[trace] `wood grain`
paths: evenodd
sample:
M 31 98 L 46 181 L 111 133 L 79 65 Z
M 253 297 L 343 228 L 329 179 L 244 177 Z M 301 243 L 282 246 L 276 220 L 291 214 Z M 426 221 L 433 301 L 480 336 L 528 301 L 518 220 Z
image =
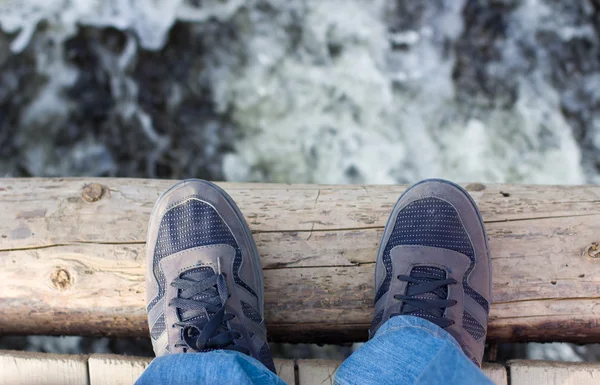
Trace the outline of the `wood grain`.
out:
M 0 350 L 0 385 L 131 385 L 138 379 L 151 362 L 153 358 L 106 354 L 76 355 L 56 354 Z M 275 359 L 274 361 L 278 376 L 291 385 L 295 385 L 295 361 L 288 359 Z
M 116 385 L 126 385 L 133 384 L 148 366 L 152 359 L 147 357 L 137 357 L 105 354 L 79 355 L 64 355 L 41 353 L 6 351 L 0 351 L 0 384 L 11 385 L 63 384 Z M 343 361 L 313 359 L 303 360 L 275 359 L 275 365 L 278 375 L 288 384 L 313 385 L 332 384 L 336 371 Z M 494 381 L 496 385 L 507 385 L 506 369 L 502 365 L 485 363 L 482 368 L 483 372 Z M 579 364 L 563 364 L 558 371 L 562 373 L 566 368 L 572 372 L 578 372 Z M 522 366 L 530 361 L 515 361 L 517 370 L 521 373 L 525 373 L 527 368 Z M 531 362 L 533 372 L 541 365 L 547 367 L 554 364 Z M 558 384 L 561 382 L 533 382 L 543 384 Z
M 276 370 L 278 376 L 286 383 L 290 385 L 295 385 L 296 372 L 295 365 L 295 361 L 291 359 L 278 359 L 274 359 L 274 363 Z
M 153 358 L 128 356 L 109 354 L 93 354 L 88 358 L 89 376 L 91 385 L 131 385 L 138 379 L 151 362 Z M 286 383 L 294 385 L 295 375 L 294 360 L 284 359 L 275 359 L 274 361 L 278 376 L 283 379 Z
M 487 363 L 483 363 L 482 367 L 482 371 L 497 385 L 506 385 L 509 383 L 508 380 L 507 371 L 505 367 L 499 364 Z
M 55 334 L 144 336 L 148 333 L 144 308 L 144 240 L 150 212 L 157 197 L 175 182 L 170 181 L 124 179 L 1 179 L 0 184 L 0 210 L 4 214 L 0 227 L 0 334 Z M 235 199 L 251 226 L 261 255 L 265 276 L 265 305 L 269 334 L 272 339 L 282 341 L 337 342 L 364 340 L 372 317 L 373 271 L 377 247 L 390 210 L 406 186 L 331 186 L 222 183 L 222 187 Z M 490 238 L 494 276 L 494 301 L 491 312 L 488 339 L 500 341 L 514 340 L 600 342 L 600 251 L 593 251 L 600 239 L 600 186 L 573 186 L 471 185 L 472 195 L 480 207 Z M 86 187 L 94 184 L 101 185 L 99 189 Z
M 129 385 L 134 384 L 151 362 L 152 358 L 142 357 L 137 357 L 103 354 L 94 354 L 89 357 L 88 362 L 90 385 Z
M 87 356 L 79 355 L 65 355 L 12 351 L 0 351 L 0 384 L 11 385 L 89 385 L 87 360 Z
M 329 385 L 333 385 L 335 374 L 342 362 L 335 360 L 314 359 L 312 360 L 297 360 L 298 373 L 297 373 L 299 385 L 311 385 L 316 384 Z
M 520 360 L 509 361 L 509 366 L 511 381 L 511 385 L 551 384 L 562 385 L 596 385 L 600 383 L 600 363 L 577 363 L 555 362 Z
M 298 381 L 300 385 L 314 385 L 318 384 L 329 385 L 334 385 L 335 374 L 340 366 L 342 365 L 342 361 L 334 360 L 312 359 L 306 360 L 297 360 L 298 374 Z M 497 385 L 508 385 L 507 371 L 504 366 L 498 364 L 484 363 L 481 370 Z M 538 384 L 547 384 L 543 382 Z

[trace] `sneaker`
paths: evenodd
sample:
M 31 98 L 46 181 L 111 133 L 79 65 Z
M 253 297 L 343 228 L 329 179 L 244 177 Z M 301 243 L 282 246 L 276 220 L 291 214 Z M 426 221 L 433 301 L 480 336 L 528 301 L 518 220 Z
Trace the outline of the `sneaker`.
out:
M 158 199 L 151 214 L 147 238 L 147 259 L 146 288 L 149 329 L 156 356 L 172 353 L 205 352 L 221 349 L 240 351 L 257 359 L 275 373 L 275 369 L 266 337 L 266 328 L 264 320 L 263 279 L 261 263 L 251 232 L 240 211 L 229 195 L 216 185 L 202 180 L 186 180 L 175 185 Z
M 467 192 L 459 186 L 448 181 L 432 179 L 423 181 L 409 188 L 398 200 L 387 223 L 377 257 L 375 273 L 376 294 L 375 299 L 375 314 L 369 334 L 371 338 L 383 323 L 390 318 L 399 315 L 415 316 L 428 320 L 449 332 L 458 342 L 467 356 L 480 367 L 484 351 L 491 298 L 491 263 L 485 228 L 475 203 Z

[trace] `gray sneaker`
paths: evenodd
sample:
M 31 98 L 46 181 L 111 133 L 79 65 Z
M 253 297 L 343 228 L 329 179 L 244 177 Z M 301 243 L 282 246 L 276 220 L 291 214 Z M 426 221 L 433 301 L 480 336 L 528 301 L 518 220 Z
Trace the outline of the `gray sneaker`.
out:
M 155 204 L 150 220 L 147 239 L 147 262 L 146 285 L 148 320 L 153 347 L 157 356 L 171 353 L 204 352 L 220 349 L 236 350 L 256 358 L 275 373 L 275 369 L 266 337 L 266 328 L 264 320 L 263 279 L 261 263 L 251 232 L 240 211 L 229 195 L 212 183 L 201 180 L 186 180 L 175 185 L 161 196 Z
M 375 314 L 369 334 L 371 338 L 386 320 L 397 315 L 409 315 L 424 318 L 449 332 L 458 342 L 467 356 L 480 366 L 484 351 L 491 296 L 491 265 L 486 233 L 482 219 L 474 202 L 466 191 L 456 184 L 443 180 L 432 179 L 420 182 L 408 189 L 396 203 L 385 229 L 378 253 L 375 272 Z

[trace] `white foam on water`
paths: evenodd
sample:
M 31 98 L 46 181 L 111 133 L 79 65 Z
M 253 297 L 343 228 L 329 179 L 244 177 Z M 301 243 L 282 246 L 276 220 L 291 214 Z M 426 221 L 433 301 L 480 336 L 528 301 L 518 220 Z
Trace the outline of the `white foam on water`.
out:
M 189 8 L 184 5 L 182 0 L 0 0 L 0 26 L 5 32 L 18 33 L 11 47 L 14 52 L 21 52 L 27 45 L 41 20 L 47 23 L 50 34 L 61 40 L 76 33 L 78 24 L 91 26 L 106 27 L 114 27 L 121 30 L 132 29 L 140 39 L 141 46 L 149 50 L 159 49 L 165 44 L 168 32 L 177 18 L 177 13 L 188 14 Z M 211 16 L 208 11 L 203 15 L 204 19 Z
M 203 53 L 215 103 L 221 111 L 230 111 L 243 136 L 235 145 L 236 151 L 224 158 L 224 173 L 229 180 L 266 180 L 292 182 L 351 183 L 390 183 L 415 181 L 424 177 L 440 176 L 462 181 L 552 183 L 579 183 L 584 181 L 579 149 L 560 111 L 559 98 L 540 67 L 527 75 L 518 75 L 519 92 L 517 102 L 509 109 L 494 107 L 470 113 L 456 99 L 452 73 L 455 63 L 454 53 L 445 51 L 446 42 L 459 40 L 464 27 L 461 13 L 466 1 L 447 0 L 428 7 L 418 28 L 391 33 L 387 29 L 386 14 L 395 11 L 391 2 L 383 0 L 271 0 L 266 3 L 277 12 L 266 12 L 253 1 L 229 0 L 203 1 L 199 7 L 185 0 L 0 0 L 0 26 L 4 31 L 18 33 L 12 44 L 13 52 L 24 50 L 41 20 L 48 26 L 44 33 L 60 42 L 76 33 L 78 25 L 109 26 L 134 32 L 143 48 L 157 50 L 165 44 L 169 30 L 176 20 L 203 22 L 213 17 L 231 23 L 239 33 L 237 37 L 225 38 Z M 537 30 L 555 16 L 537 0 L 527 0 L 517 9 L 501 52 L 508 64 L 522 61 L 514 42 L 519 39 L 534 39 Z M 43 106 L 56 106 L 41 94 L 38 105 L 30 106 L 30 116 L 44 116 Z M 587 32 L 561 23 L 562 35 L 566 40 Z M 54 96 L 70 79 L 65 75 L 49 88 Z M 286 27 L 295 23 L 300 25 L 296 32 L 287 32 Z M 511 71 L 507 68 L 489 66 L 488 71 Z M 403 44 L 407 49 L 392 51 L 392 44 Z
M 452 72 L 455 57 L 444 53 L 444 39 L 459 39 L 462 29 L 462 1 L 447 2 L 441 10 L 429 9 L 419 30 L 388 36 L 382 16 L 386 10 L 383 2 L 316 0 L 307 2 L 300 47 L 291 55 L 269 48 L 280 45 L 271 32 L 280 21 L 276 19 L 263 20 L 247 41 L 248 65 L 229 77 L 213 76 L 220 104 L 233 108 L 235 120 L 247 135 L 236 146 L 237 151 L 225 159 L 226 177 L 235 180 L 269 180 L 295 182 L 347 183 L 351 182 L 378 183 L 410 182 L 427 177 L 440 176 L 462 181 L 549 183 L 581 183 L 584 179 L 580 164 L 580 152 L 560 111 L 559 97 L 539 72 L 519 79 L 519 95 L 516 105 L 510 110 L 492 108 L 479 116 L 469 116 L 456 101 Z M 403 41 L 410 48 L 399 53 L 392 53 L 387 39 Z M 341 46 L 340 57 L 332 58 L 327 53 L 327 47 L 333 44 Z M 506 43 L 503 54 L 510 55 L 511 45 Z M 534 25 L 519 33 L 535 33 Z M 267 64 L 259 58 L 275 55 Z M 275 24 L 270 29 L 263 24 Z

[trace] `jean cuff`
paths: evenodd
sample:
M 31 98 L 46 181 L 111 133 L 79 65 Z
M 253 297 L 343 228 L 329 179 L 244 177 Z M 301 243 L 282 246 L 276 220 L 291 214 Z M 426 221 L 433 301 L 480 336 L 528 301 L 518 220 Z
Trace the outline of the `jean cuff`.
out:
M 435 324 L 423 318 L 406 315 L 398 315 L 391 318 L 382 325 L 375 334 L 374 338 L 380 337 L 388 333 L 396 331 L 403 328 L 416 328 L 424 331 L 432 335 L 437 338 L 449 341 L 451 343 L 462 352 L 462 348 L 455 338 L 453 337 L 447 332 Z

